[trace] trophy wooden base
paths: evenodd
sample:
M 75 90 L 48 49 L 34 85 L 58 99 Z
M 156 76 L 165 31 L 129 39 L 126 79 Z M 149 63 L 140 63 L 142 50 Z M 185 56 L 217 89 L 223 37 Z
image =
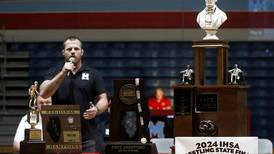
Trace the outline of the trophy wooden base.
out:
M 174 136 L 208 136 L 208 135 L 201 132 L 199 132 L 199 126 L 204 122 L 208 122 L 209 120 L 216 125 L 216 133 L 209 135 L 209 136 L 246 136 L 250 134 L 248 134 L 247 119 L 246 115 L 247 111 L 247 94 L 248 86 L 233 85 L 213 86 L 215 85 L 207 86 L 189 86 L 179 85 L 174 88 L 175 98 L 175 111 L 177 107 L 177 111 L 174 120 Z M 184 95 L 185 90 L 189 96 Z M 178 113 L 181 111 L 183 113 Z M 191 110 L 184 110 L 189 109 Z M 192 112 L 185 112 L 190 111 Z
M 110 142 L 106 143 L 105 150 L 105 154 L 132 154 L 130 153 L 139 154 L 158 154 L 158 152 L 155 144 L 153 143 L 146 143 L 144 144 L 137 141 L 118 141 L 116 142 Z
M 45 149 L 46 144 L 45 143 L 44 141 L 21 141 L 20 144 L 20 154 L 46 154 Z

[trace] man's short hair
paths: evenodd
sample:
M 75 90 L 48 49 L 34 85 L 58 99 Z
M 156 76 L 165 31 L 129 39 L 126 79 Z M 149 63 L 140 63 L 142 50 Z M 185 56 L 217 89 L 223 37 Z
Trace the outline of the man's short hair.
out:
M 83 46 L 82 42 L 80 38 L 76 36 L 68 36 L 63 42 L 63 48 L 65 48 L 65 42 L 69 40 L 71 41 L 78 40 L 79 40 L 81 49 Z

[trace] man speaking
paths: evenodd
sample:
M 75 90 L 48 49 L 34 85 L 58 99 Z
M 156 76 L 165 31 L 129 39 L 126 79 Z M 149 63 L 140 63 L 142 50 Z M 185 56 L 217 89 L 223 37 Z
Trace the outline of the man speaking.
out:
M 80 105 L 82 141 L 82 152 L 100 152 L 102 149 L 103 140 L 103 136 L 97 131 L 96 126 L 98 120 L 95 120 L 98 115 L 103 112 L 108 108 L 108 104 L 106 90 L 105 90 L 102 78 L 98 71 L 89 67 L 84 63 L 82 58 L 84 54 L 84 50 L 82 48 L 82 42 L 78 37 L 74 36 L 70 36 L 64 40 L 62 53 L 64 57 L 64 65 L 58 66 L 51 68 L 45 77 L 45 81 L 41 84 L 40 89 L 40 94 L 42 98 L 46 98 L 51 97 L 53 105 Z

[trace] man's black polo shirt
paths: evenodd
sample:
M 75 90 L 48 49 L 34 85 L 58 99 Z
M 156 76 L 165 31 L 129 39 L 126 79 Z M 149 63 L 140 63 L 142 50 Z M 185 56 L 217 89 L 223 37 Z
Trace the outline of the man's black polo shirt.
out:
M 98 71 L 94 69 L 90 68 L 84 64 L 82 66 L 75 75 L 71 73 L 64 79 L 55 93 L 52 97 L 52 103 L 55 105 L 70 105 L 79 104 L 80 106 L 81 121 L 82 129 L 82 140 L 90 139 L 94 139 L 93 135 L 95 127 L 95 120 L 87 120 L 83 119 L 83 114 L 89 107 L 89 102 L 96 104 L 96 96 L 106 92 L 104 86 L 102 78 Z M 62 65 L 57 67 L 51 68 L 45 78 L 45 80 L 50 80 L 54 77 L 61 71 L 63 66 Z

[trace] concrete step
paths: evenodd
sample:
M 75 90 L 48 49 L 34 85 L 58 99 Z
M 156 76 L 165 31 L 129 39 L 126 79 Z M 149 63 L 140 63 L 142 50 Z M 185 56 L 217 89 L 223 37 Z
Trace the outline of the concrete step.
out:
M 8 71 L 10 72 L 6 72 L 5 77 L 5 79 L 10 78 L 28 78 L 29 76 L 29 75 L 28 71 Z
M 11 135 L 0 135 L 0 146 L 7 145 L 12 145 L 13 144 L 14 136 L 15 134 Z
M 24 88 L 6 88 L 6 92 L 9 93 L 27 93 L 28 95 L 28 88 L 26 87 L 27 88 L 22 87 Z
M 6 136 L 14 136 L 17 128 L 18 123 L 17 125 L 9 125 L 5 124 L 7 125 L 1 125 L 0 128 L 0 136 L 3 136 L 1 135 Z
M 0 82 L 1 86 L 3 84 L 7 87 L 17 87 L 15 88 L 20 87 L 29 87 L 29 83 L 28 80 L 6 80 L 2 82 Z
M 22 98 L 23 97 L 28 98 L 28 93 L 25 91 L 13 91 L 15 92 L 10 93 L 12 92 L 7 92 L 6 95 L 7 100 L 8 98 L 9 97 L 15 97 L 20 98 L 18 97 Z M 3 94 L 1 91 L 0 96 L 1 99 L 3 95 Z
M 5 83 L 6 91 L 11 90 L 24 91 L 28 92 L 29 87 L 27 86 L 29 85 L 16 85 L 18 84 L 9 86 L 8 87 Z
M 27 112 L 25 111 L 19 111 L 21 112 L 17 115 L 16 116 L 8 114 L 8 112 L 4 114 L 1 115 L 0 121 L 0 125 L 6 124 L 7 123 L 14 124 L 18 124 L 21 119 L 21 117 Z
M 13 52 L 8 51 L 7 54 L 7 59 L 29 59 L 29 57 L 30 57 L 28 52 L 18 51 L 11 51 Z
M 14 107 L 12 106 L 17 107 L 15 106 L 20 107 L 26 107 L 27 109 L 29 100 L 28 98 L 16 98 L 10 97 L 12 98 L 7 98 L 6 100 L 6 104 L 4 104 L 8 107 Z M 1 106 L 3 104 L 3 100 L 1 98 L 0 103 Z
M 14 67 L 12 68 L 6 69 L 6 74 L 14 74 L 26 72 L 27 72 L 28 74 L 29 70 L 28 68 Z
M 3 137 L 1 134 L 0 139 L 0 154 L 8 154 L 3 152 L 7 152 L 7 149 L 6 148 L 9 147 L 11 148 L 13 144 L 14 136 L 15 135 L 11 136 L 10 135 L 8 136 L 3 135 Z M 2 148 L 4 148 L 5 146 L 5 149 Z
M 18 115 L 20 117 L 26 114 L 28 110 L 28 108 L 13 109 L 7 108 L 9 109 L 4 110 L 6 111 L 0 110 L 0 120 L 2 121 L 6 121 L 6 119 L 8 119 L 12 120 L 14 118 L 16 119 Z
M 6 66 L 8 70 L 9 69 L 13 69 L 15 68 L 28 69 L 29 67 L 29 62 L 27 61 L 8 61 Z

